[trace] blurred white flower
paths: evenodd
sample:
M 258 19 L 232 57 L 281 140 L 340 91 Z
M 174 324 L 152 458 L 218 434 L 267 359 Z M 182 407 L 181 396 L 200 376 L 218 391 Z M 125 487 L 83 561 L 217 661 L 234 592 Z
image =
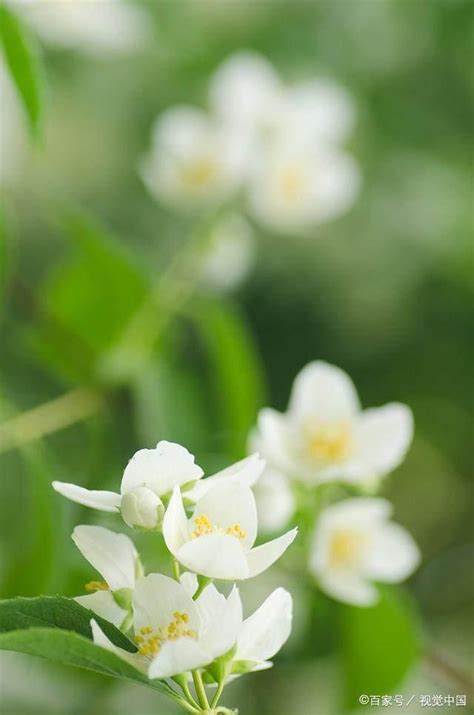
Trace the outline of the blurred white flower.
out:
M 349 209 L 354 202 L 360 188 L 360 176 L 357 164 L 349 155 L 335 149 L 327 143 L 317 143 L 309 144 L 297 141 L 287 141 L 264 147 L 260 155 L 256 159 L 248 187 L 248 198 L 251 211 L 260 222 L 274 229 L 283 231 L 300 230 L 319 224 L 334 218 Z
M 0 52 L 0 187 L 10 184 L 20 175 L 27 152 L 27 129 L 21 106 L 7 68 Z
M 284 474 L 273 468 L 267 467 L 253 487 L 253 491 L 256 501 L 259 527 L 262 532 L 267 533 L 273 533 L 278 531 L 286 526 L 294 512 L 295 506 L 295 501 L 293 493 L 288 480 Z
M 121 483 L 121 494 L 105 491 L 89 490 L 74 484 L 55 481 L 52 486 L 58 493 L 73 501 L 101 511 L 112 512 L 122 511 L 122 516 L 128 525 L 154 529 L 160 526 L 164 510 L 161 497 L 171 492 L 176 485 L 180 486 L 200 479 L 203 474 L 202 469 L 194 463 L 194 457 L 181 445 L 161 440 L 155 449 L 143 449 L 136 452 L 125 468 Z
M 141 43 L 149 34 L 149 22 L 144 12 L 137 6 L 122 0 L 10 0 L 9 4 L 30 24 L 44 42 L 53 46 L 76 49 L 93 54 L 105 54 L 137 49 Z
M 359 606 L 370 606 L 378 601 L 378 591 L 371 581 L 394 583 L 406 579 L 416 568 L 420 559 L 419 549 L 410 535 L 403 527 L 388 520 L 392 511 L 390 503 L 383 499 L 357 497 L 338 503 L 325 509 L 320 516 L 313 539 L 309 568 L 316 578 L 322 590 L 336 599 Z
M 209 205 L 218 205 L 233 195 L 241 184 L 245 167 L 245 143 L 239 135 L 208 116 L 204 112 L 192 107 L 182 106 L 165 111 L 158 119 L 153 130 L 151 147 L 149 152 L 142 162 L 141 173 L 147 187 L 155 198 L 173 203 L 184 204 L 197 208 Z
M 256 452 L 211 476 L 198 481 L 189 489 L 185 493 L 186 502 L 196 502 L 206 494 L 217 484 L 225 480 L 225 483 L 234 482 L 241 484 L 248 487 L 253 487 L 261 475 L 265 467 L 265 462 Z
M 399 403 L 391 403 L 379 408 L 361 410 L 355 387 L 347 374 L 340 369 L 321 361 L 316 361 L 307 365 L 295 378 L 287 413 L 283 414 L 269 408 L 262 410 L 259 416 L 257 429 L 252 438 L 252 448 L 258 450 L 269 464 L 290 477 L 312 483 L 336 480 L 365 485 L 372 484 L 379 478 L 396 468 L 403 459 L 412 440 L 413 428 L 412 413 L 408 407 Z
M 235 586 L 227 600 L 213 585 L 208 585 L 194 602 L 184 585 L 170 578 L 156 573 L 138 580 L 133 595 L 133 625 L 138 652 L 132 654 L 113 645 L 95 621 L 91 621 L 94 642 L 118 655 L 152 679 L 171 677 L 209 664 L 216 658 L 228 652 L 236 642 L 242 626 L 242 607 L 238 591 Z
M 257 535 L 257 515 L 255 499 L 250 488 L 234 480 L 223 480 L 216 484 L 197 501 L 192 517 L 188 520 L 184 508 L 180 490 L 176 487 L 163 519 L 163 535 L 168 549 L 178 561 L 191 571 L 212 578 L 227 580 L 240 580 L 254 577 L 270 567 L 284 552 L 296 537 L 297 529 L 293 529 L 282 536 L 252 549 Z
M 72 535 L 72 539 L 82 554 L 101 575 L 105 581 L 92 581 L 86 584 L 86 589 L 93 592 L 88 595 L 75 597 L 76 601 L 93 612 L 120 627 L 129 614 L 129 608 L 123 607 L 131 602 L 131 595 L 135 585 L 136 578 L 142 575 L 142 570 L 138 554 L 131 539 L 125 535 L 116 533 L 102 527 L 82 525 L 75 528 Z
M 252 230 L 248 222 L 241 216 L 237 214 L 231 214 L 218 221 L 213 227 L 208 252 L 203 267 L 203 281 L 205 285 L 219 291 L 231 291 L 240 285 L 252 269 L 255 259 L 255 242 Z

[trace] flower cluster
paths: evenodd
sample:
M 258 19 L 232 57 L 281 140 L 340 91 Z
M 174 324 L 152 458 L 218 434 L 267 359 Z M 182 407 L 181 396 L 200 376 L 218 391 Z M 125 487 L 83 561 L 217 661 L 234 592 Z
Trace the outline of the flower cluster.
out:
M 378 600 L 378 593 L 372 582 L 398 582 L 409 576 L 418 564 L 420 558 L 418 548 L 406 530 L 390 520 L 391 506 L 387 500 L 374 496 L 380 486 L 382 478 L 401 463 L 412 440 L 413 418 L 409 407 L 399 403 L 391 403 L 382 407 L 362 410 L 352 380 L 340 369 L 320 361 L 308 364 L 295 379 L 287 413 L 283 414 L 269 408 L 262 410 L 250 441 L 252 449 L 257 449 L 267 461 L 268 466 L 255 487 L 260 523 L 266 531 L 275 531 L 285 525 L 296 509 L 302 508 L 294 494 L 300 491 L 305 495 L 300 501 L 310 505 L 310 519 L 316 521 L 308 567 L 323 590 L 334 598 L 361 606 L 370 606 Z M 323 505 L 331 495 L 340 496 L 340 489 L 330 489 L 336 483 L 357 496 Z M 308 494 L 316 494 L 316 502 L 308 498 Z
M 359 191 L 360 177 L 357 162 L 342 148 L 354 124 L 353 102 L 348 93 L 328 78 L 306 81 L 286 87 L 270 63 L 258 54 L 242 51 L 233 55 L 220 66 L 209 82 L 209 111 L 186 105 L 170 108 L 159 116 L 152 131 L 151 146 L 141 165 L 142 177 L 151 194 L 160 201 L 195 211 L 220 211 L 239 202 L 246 212 L 259 223 L 273 230 L 288 232 L 301 232 L 338 216 L 351 207 Z M 220 241 L 215 241 L 217 255 L 229 266 L 232 284 L 247 271 L 250 260 L 248 233 L 237 242 L 235 215 L 231 221 L 221 220 Z M 209 271 L 213 274 L 212 267 L 218 259 L 211 259 Z
M 212 713 L 230 712 L 217 705 L 225 683 L 241 674 L 270 667 L 270 659 L 286 641 L 291 630 L 292 600 L 288 591 L 278 587 L 251 616 L 243 619 L 241 598 L 235 582 L 256 576 L 273 564 L 294 540 L 297 530 L 293 529 L 282 536 L 257 546 L 257 507 L 251 488 L 265 467 L 263 460 L 253 455 L 204 480 L 202 470 L 188 451 L 178 444 L 162 441 L 153 449 L 142 449 L 132 457 L 123 474 L 120 493 L 89 490 L 73 484 L 53 482 L 54 489 L 71 500 L 98 510 L 120 513 L 127 525 L 155 533 L 160 530 L 172 559 L 174 578 L 154 572 L 146 575 L 133 541 L 127 536 L 93 524 L 75 527 L 72 537 L 78 549 L 100 575 L 100 580 L 92 580 L 84 587 L 89 593 L 75 597 L 76 601 L 132 636 L 137 648 L 135 654 L 122 649 L 111 641 L 95 619 L 90 619 L 95 644 L 115 653 L 151 679 L 172 679 L 182 687 L 182 697 L 188 711 Z M 213 580 L 234 582 L 227 597 L 215 587 Z M 204 683 L 215 687 L 213 697 L 207 695 Z M 191 679 L 195 687 L 195 696 L 190 689 Z

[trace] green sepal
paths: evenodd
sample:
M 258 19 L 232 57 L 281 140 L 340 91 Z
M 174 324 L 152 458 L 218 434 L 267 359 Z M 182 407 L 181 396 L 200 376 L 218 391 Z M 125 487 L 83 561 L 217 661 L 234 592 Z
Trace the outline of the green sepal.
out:
M 247 673 L 251 671 L 258 665 L 258 661 L 244 660 L 237 660 L 232 663 L 230 672 L 233 674 L 243 674 Z
M 130 611 L 132 604 L 132 589 L 127 588 L 123 588 L 112 592 L 113 597 L 115 601 L 119 606 L 125 610 Z
M 212 662 L 206 669 L 214 681 L 218 683 L 222 682 L 232 670 L 232 661 L 235 654 L 237 646 L 235 644 L 229 651 Z

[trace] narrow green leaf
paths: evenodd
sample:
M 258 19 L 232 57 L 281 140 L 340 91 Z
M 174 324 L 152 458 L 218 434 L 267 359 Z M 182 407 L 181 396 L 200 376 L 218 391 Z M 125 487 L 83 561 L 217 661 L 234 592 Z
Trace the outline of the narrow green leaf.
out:
M 43 596 L 34 598 L 25 598 L 21 597 L 0 601 L 0 632 L 16 631 L 21 629 L 45 627 L 52 629 L 59 629 L 74 632 L 88 638 L 92 637 L 90 622 L 91 618 L 95 619 L 109 638 L 114 644 L 131 652 L 136 650 L 134 644 L 117 628 L 70 598 L 58 596 Z
M 263 403 L 264 388 L 263 369 L 253 337 L 244 318 L 235 306 L 223 300 L 213 300 L 209 299 L 193 306 L 191 314 L 207 353 L 209 378 L 211 385 L 210 391 L 212 402 L 216 410 L 216 421 L 218 432 L 230 456 L 240 458 L 245 452 L 247 438 L 250 430 L 255 423 L 257 414 Z
M 43 103 L 43 72 L 38 48 L 27 28 L 23 24 L 10 9 L 0 3 L 0 42 L 14 83 L 20 96 L 34 136 L 38 134 L 41 123 Z
M 390 694 L 396 689 L 416 660 L 418 649 L 416 621 L 411 607 L 402 594 L 388 589 L 382 589 L 380 602 L 372 608 L 342 607 L 341 630 L 343 668 L 344 672 L 344 698 L 346 707 L 353 709 L 359 707 L 359 697 L 363 694 Z
M 48 628 L 32 628 L 25 630 L 19 630 L 0 633 L 0 650 L 9 650 L 43 657 L 51 661 L 92 671 L 102 674 L 142 684 L 168 695 L 173 692 L 166 683 L 157 680 L 151 681 L 119 656 L 96 645 L 91 641 L 75 632 Z

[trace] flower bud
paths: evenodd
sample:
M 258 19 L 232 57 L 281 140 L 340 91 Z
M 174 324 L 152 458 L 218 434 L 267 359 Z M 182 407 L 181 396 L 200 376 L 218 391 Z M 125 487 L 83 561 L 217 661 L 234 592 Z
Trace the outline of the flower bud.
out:
M 152 491 L 145 487 L 137 487 L 122 496 L 121 505 L 121 513 L 125 522 L 131 527 L 153 530 L 158 529 L 161 525 L 164 513 L 164 506 L 160 498 Z

